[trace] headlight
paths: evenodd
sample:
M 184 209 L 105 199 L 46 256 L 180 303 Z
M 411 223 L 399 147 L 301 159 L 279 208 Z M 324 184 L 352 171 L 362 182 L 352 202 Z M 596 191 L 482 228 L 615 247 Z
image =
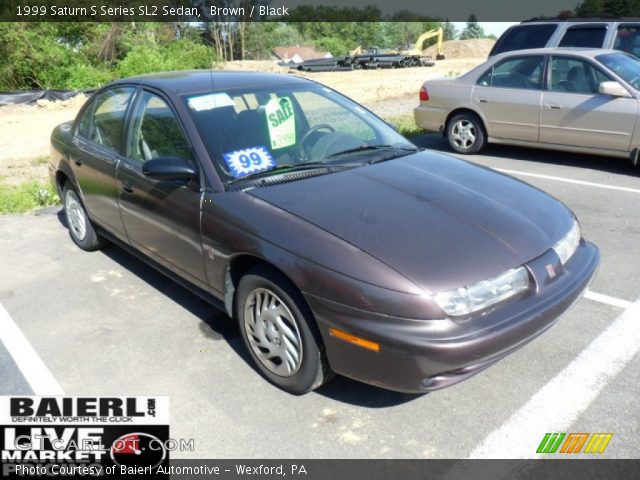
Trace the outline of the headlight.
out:
M 508 271 L 496 277 L 468 286 L 437 294 L 433 297 L 440 307 L 450 316 L 462 316 L 481 310 L 511 297 L 527 289 L 529 285 L 529 276 L 527 271 L 523 266 Z
M 577 249 L 580 241 L 581 235 L 580 228 L 578 222 L 575 220 L 569 232 L 558 242 L 552 247 L 558 256 L 563 266 L 571 258 Z

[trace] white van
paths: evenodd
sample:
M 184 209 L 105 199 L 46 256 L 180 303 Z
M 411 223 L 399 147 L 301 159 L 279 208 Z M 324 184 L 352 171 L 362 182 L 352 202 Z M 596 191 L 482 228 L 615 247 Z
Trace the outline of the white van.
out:
M 511 27 L 504 32 L 497 41 L 488 57 L 501 53 L 517 50 L 548 47 L 572 47 L 601 48 L 621 50 L 640 58 L 640 18 L 634 18 L 623 21 L 612 22 L 603 20 L 527 21 Z

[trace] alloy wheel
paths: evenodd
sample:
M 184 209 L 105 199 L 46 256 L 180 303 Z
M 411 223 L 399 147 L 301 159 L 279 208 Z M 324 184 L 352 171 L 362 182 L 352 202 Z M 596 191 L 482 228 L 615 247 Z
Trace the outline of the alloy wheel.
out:
M 266 288 L 257 288 L 250 293 L 245 301 L 244 314 L 245 334 L 253 352 L 262 365 L 274 374 L 284 377 L 293 376 L 299 369 L 302 363 L 303 355 L 302 339 L 297 324 L 291 311 L 278 295 Z
M 87 221 L 85 212 L 75 191 L 68 189 L 65 195 L 65 212 L 69 227 L 75 237 L 79 240 L 84 240 L 87 230 Z
M 453 140 L 458 147 L 462 149 L 468 149 L 473 146 L 476 141 L 477 135 L 476 127 L 471 121 L 464 119 L 460 119 L 454 125 L 452 131 L 452 136 Z

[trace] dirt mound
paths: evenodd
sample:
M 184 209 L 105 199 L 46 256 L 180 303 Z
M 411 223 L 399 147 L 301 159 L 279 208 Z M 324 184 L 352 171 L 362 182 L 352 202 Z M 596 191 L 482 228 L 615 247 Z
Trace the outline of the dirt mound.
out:
M 32 104 L 13 104 L 0 106 L 0 120 L 3 114 L 31 112 L 35 109 L 40 110 L 47 110 L 51 111 L 68 110 L 75 112 L 85 103 L 88 98 L 89 97 L 83 94 L 79 94 L 67 100 L 51 101 L 41 99 Z
M 468 40 L 453 40 L 444 42 L 443 45 L 444 54 L 447 59 L 464 58 L 487 58 L 491 49 L 496 41 L 492 39 L 470 39 Z M 424 50 L 424 54 L 435 58 L 437 51 L 436 46 L 434 45 Z
M 244 70 L 268 72 L 275 72 L 279 73 L 286 72 L 288 69 L 277 64 L 277 61 L 273 60 L 243 60 L 239 61 L 230 61 L 218 64 L 213 68 L 225 70 Z

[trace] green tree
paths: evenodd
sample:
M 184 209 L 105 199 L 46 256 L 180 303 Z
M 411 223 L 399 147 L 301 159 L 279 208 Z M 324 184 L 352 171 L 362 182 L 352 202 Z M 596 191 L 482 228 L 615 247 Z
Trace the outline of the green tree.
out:
M 214 60 L 211 49 L 203 45 L 194 43 L 189 40 L 181 39 L 162 45 L 150 43 L 138 45 L 128 52 L 125 58 L 118 63 L 116 70 L 119 77 L 125 77 L 154 72 L 212 68 Z
M 444 41 L 453 40 L 457 37 L 458 33 L 458 32 L 454 24 L 448 21 L 448 19 L 444 22 L 443 22 L 442 26 L 444 33 Z
M 596 17 L 600 16 L 604 10 L 604 0 L 585 0 L 576 8 L 575 12 L 576 16 L 581 18 Z
M 384 46 L 390 48 L 413 48 L 414 44 L 421 35 L 426 32 L 440 27 L 440 22 L 385 22 L 385 39 Z M 435 37 L 426 41 L 422 46 L 423 49 L 429 45 L 435 43 Z
M 459 37 L 461 40 L 483 38 L 486 36 L 484 31 L 482 27 L 478 24 L 477 18 L 475 14 L 471 14 L 469 17 L 466 25 Z
M 55 22 L 11 23 L 0 23 L 0 90 L 27 89 L 71 89 L 94 88 L 121 76 L 153 71 L 211 67 L 213 59 L 212 50 L 202 43 L 202 38 L 191 34 L 186 38 L 177 38 L 179 29 L 172 23 L 135 23 Z

